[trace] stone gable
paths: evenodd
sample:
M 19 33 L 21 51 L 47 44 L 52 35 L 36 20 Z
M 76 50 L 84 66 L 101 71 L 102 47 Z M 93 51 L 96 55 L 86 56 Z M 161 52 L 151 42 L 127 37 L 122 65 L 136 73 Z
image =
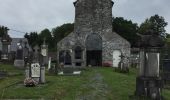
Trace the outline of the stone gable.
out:
M 84 66 L 91 65 L 101 66 L 102 62 L 108 61 L 113 62 L 113 51 L 115 50 L 119 50 L 124 56 L 129 57 L 130 55 L 130 43 L 125 39 L 121 37 L 121 36 L 114 32 L 112 32 L 112 10 L 113 2 L 110 0 L 78 0 L 74 3 L 75 7 L 75 21 L 74 32 L 71 33 L 57 44 L 58 48 L 58 62 L 62 54 L 60 52 L 69 52 L 70 56 L 71 56 L 72 62 L 70 66 L 74 66 L 79 65 Z M 75 55 L 76 55 L 75 49 L 78 45 L 79 46 L 83 49 L 81 53 L 82 55 L 81 59 L 75 59 Z M 63 54 L 64 57 L 64 53 Z

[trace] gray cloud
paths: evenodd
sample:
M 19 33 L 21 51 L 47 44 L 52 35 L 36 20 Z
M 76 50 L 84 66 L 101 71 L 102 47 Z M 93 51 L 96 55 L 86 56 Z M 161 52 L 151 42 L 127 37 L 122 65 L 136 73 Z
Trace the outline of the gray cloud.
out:
M 73 2 L 76 0 L 0 0 L 1 1 L 0 6 L 0 25 L 4 25 L 10 27 L 8 28 L 19 30 L 25 32 L 38 31 L 38 32 L 44 29 L 44 28 L 48 28 L 50 29 L 63 24 L 63 23 L 74 22 L 75 8 L 74 10 Z M 142 22 L 147 18 L 155 14 L 158 14 L 164 17 L 166 21 L 170 22 L 170 12 L 168 11 L 170 7 L 169 5 L 170 1 L 168 0 L 118 0 L 114 0 L 115 4 L 113 8 L 113 16 L 119 16 L 124 17 L 127 19 L 131 19 L 132 21 L 140 24 Z M 12 31 L 11 31 L 9 32 L 12 37 L 21 37 L 25 34 Z M 168 26 L 166 31 L 170 32 L 170 26 Z

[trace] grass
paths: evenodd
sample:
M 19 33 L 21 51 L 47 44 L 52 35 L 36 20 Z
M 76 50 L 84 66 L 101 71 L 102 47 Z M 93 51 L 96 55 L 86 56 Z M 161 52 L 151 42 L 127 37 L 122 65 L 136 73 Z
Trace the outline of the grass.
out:
M 36 87 L 27 87 L 23 86 L 24 74 L 20 74 L 16 76 L 10 76 L 4 79 L 0 80 L 0 99 L 35 99 L 56 100 L 76 100 L 78 96 L 82 95 L 86 95 L 91 93 L 92 92 L 89 92 L 94 90 L 94 88 L 89 87 L 92 82 L 94 82 L 90 80 L 94 75 L 98 73 L 102 75 L 103 79 L 103 82 L 107 85 L 109 93 L 106 93 L 106 100 L 129 100 L 129 95 L 133 95 L 135 90 L 136 73 L 136 69 L 131 69 L 129 74 L 123 74 L 115 72 L 110 68 L 89 68 L 91 69 L 84 70 L 81 76 L 60 76 L 54 75 L 56 76 L 50 76 L 46 75 L 46 84 L 42 84 Z M 8 71 L 9 73 L 13 72 L 18 73 L 24 73 L 24 70 L 19 70 L 10 65 L 0 65 L 0 69 L 3 69 Z M 170 91 L 168 90 L 164 90 L 163 93 L 167 100 L 170 100 Z M 101 100 L 100 97 L 99 99 L 95 99 L 97 100 Z

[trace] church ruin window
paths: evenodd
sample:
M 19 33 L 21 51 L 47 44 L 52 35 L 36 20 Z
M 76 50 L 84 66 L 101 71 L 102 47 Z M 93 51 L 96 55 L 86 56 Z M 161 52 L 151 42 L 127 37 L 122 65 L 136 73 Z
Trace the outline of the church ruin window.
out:
M 60 51 L 59 54 L 59 63 L 64 63 L 64 51 Z
M 80 46 L 77 46 L 75 49 L 75 59 L 82 59 L 82 50 Z
M 64 51 L 60 51 L 59 54 L 59 63 L 64 63 L 66 65 L 71 65 L 71 56 L 69 51 L 68 51 L 62 50 Z

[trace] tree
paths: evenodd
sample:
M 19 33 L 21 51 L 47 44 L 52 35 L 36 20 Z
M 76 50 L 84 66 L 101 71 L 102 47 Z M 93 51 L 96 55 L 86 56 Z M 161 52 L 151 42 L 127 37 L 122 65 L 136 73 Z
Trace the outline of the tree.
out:
M 57 41 L 58 42 L 72 32 L 73 32 L 74 28 L 74 24 L 72 23 L 66 23 L 68 24 L 64 24 L 58 27 L 52 29 L 52 33 L 54 37 L 55 42 L 57 45 Z
M 39 40 L 38 41 L 39 43 L 37 44 L 41 45 L 43 42 L 45 38 L 45 41 L 47 44 L 50 50 L 54 47 L 55 44 L 54 44 L 52 35 L 50 31 L 48 30 L 50 29 L 44 29 L 44 31 L 43 29 L 39 35 Z
M 138 28 L 137 24 L 132 22 L 131 20 L 127 20 L 122 17 L 115 17 L 117 18 L 113 18 L 113 24 L 112 22 L 113 26 L 113 31 L 114 31 L 119 34 L 119 35 L 123 37 L 130 42 L 132 47 L 137 46 L 137 42 L 139 37 L 136 35 Z
M 1 37 L 6 33 L 8 32 L 6 31 L 10 30 L 8 28 L 4 26 L 0 26 L 0 37 Z
M 38 40 L 39 42 L 39 37 L 37 32 L 32 32 L 29 34 L 27 33 L 23 36 L 28 39 L 29 45 L 33 48 L 36 44 L 37 46 Z
M 164 17 L 160 16 L 157 14 L 153 16 L 152 15 L 149 19 L 147 18 L 140 26 L 138 32 L 141 34 L 148 34 L 146 33 L 150 30 L 152 30 L 156 33 L 159 33 L 159 35 L 165 37 L 166 36 L 166 32 L 165 27 L 169 24 L 166 22 L 165 21 Z

